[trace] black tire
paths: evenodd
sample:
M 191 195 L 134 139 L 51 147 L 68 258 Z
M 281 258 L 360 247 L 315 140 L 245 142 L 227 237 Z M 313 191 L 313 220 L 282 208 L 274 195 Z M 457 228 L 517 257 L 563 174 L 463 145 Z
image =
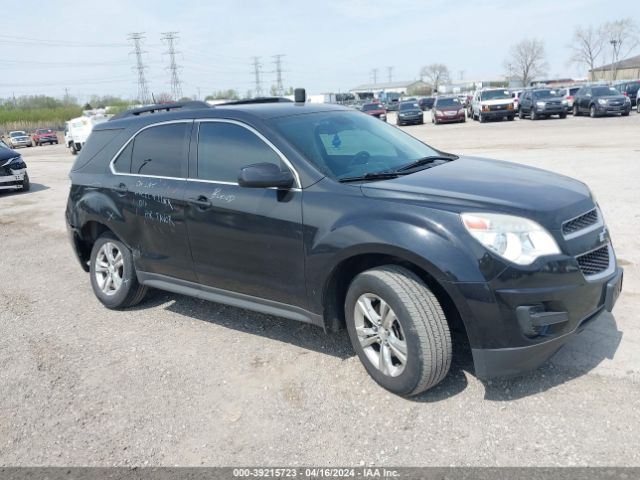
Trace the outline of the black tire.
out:
M 57 145 L 60 143 L 57 141 L 53 142 Z
M 580 112 L 577 104 L 574 103 L 573 108 L 573 113 L 574 117 L 576 117 L 580 115 Z
M 75 146 L 75 143 L 72 143 L 71 146 L 71 151 L 72 155 L 77 155 L 78 151 Z
M 626 111 L 622 113 L 622 116 L 629 116 L 630 112 L 631 111 Z
M 345 302 L 345 314 L 348 332 L 353 346 L 365 368 L 374 380 L 385 389 L 402 396 L 416 395 L 436 385 L 445 378 L 450 368 L 452 355 L 451 336 L 445 315 L 436 297 L 416 275 L 407 269 L 394 265 L 387 265 L 368 270 L 356 276 L 349 287 Z M 361 345 L 356 331 L 355 312 L 357 301 L 363 295 L 374 295 L 384 300 L 395 314 L 396 321 L 401 326 L 400 333 L 407 332 L 403 335 L 406 348 L 406 362 L 403 369 L 397 376 L 386 375 L 374 365 Z M 381 349 L 384 342 L 372 344 L 371 349 Z
M 484 123 L 486 119 L 487 118 L 483 117 L 482 113 L 480 111 L 478 114 L 478 120 L 480 123 Z
M 636 109 L 637 113 L 639 113 L 640 115 L 640 101 L 637 101 Z
M 595 105 L 591 105 L 590 107 L 589 114 L 591 118 L 595 118 L 597 117 L 597 113 L 596 110 Z
M 532 108 L 530 114 L 530 119 L 533 121 L 538 120 L 540 118 L 538 114 L 536 113 L 535 109 Z
M 522 109 L 521 108 L 518 112 L 518 115 L 519 119 L 524 119 L 525 117 L 524 113 Z
M 567 115 L 566 113 L 562 113 L 564 114 L 560 114 L 559 117 L 561 119 L 566 119 Z
M 507 119 L 509 121 L 513 121 L 515 117 L 513 116 L 508 116 Z
M 130 307 L 139 303 L 144 297 L 147 291 L 147 287 L 139 283 L 137 277 L 131 251 L 119 240 L 112 233 L 107 232 L 97 239 L 92 248 L 90 260 L 90 280 L 94 293 L 100 302 L 108 308 L 113 309 L 118 309 Z M 123 262 L 122 269 L 122 282 L 119 288 L 112 294 L 107 294 L 99 287 L 96 275 L 96 260 L 102 246 L 109 242 L 116 246 L 121 253 Z
M 25 171 L 25 175 L 22 183 L 22 187 L 21 191 L 29 191 L 30 189 L 30 180 L 28 175 Z

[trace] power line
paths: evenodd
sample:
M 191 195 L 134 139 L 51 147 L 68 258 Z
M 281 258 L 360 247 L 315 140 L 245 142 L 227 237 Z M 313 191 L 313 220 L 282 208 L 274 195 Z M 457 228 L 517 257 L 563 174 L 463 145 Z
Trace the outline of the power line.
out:
M 255 88 L 254 97 L 262 97 L 262 92 L 261 79 L 260 77 L 262 66 L 260 62 L 260 57 L 253 57 L 253 61 L 255 84 Z
M 76 42 L 50 41 L 50 40 L 29 38 L 27 37 L 14 36 L 0 35 L 0 39 L 3 44 L 27 46 L 34 45 L 32 46 L 51 47 L 67 47 L 90 48 L 102 48 L 125 47 L 129 44 L 111 43 L 98 43 Z
M 276 90 L 277 96 L 284 96 L 284 90 L 282 78 L 282 64 L 281 60 L 284 55 L 282 54 L 278 54 L 273 56 L 275 60 L 274 63 L 276 67 Z
M 180 80 L 178 76 L 178 71 L 179 67 L 176 62 L 176 54 L 178 53 L 175 49 L 174 41 L 175 43 L 178 39 L 178 32 L 166 32 L 162 34 L 161 40 L 167 43 L 169 49 L 165 53 L 169 55 L 170 63 L 168 68 L 171 73 L 171 95 L 174 100 L 179 100 L 182 96 L 182 89 Z
M 143 104 L 149 103 L 149 94 L 147 82 L 145 76 L 145 68 L 142 56 L 143 52 L 141 47 L 142 41 L 145 38 L 143 32 L 134 32 L 129 35 L 128 40 L 133 41 L 134 49 L 133 53 L 136 55 L 136 68 L 138 76 L 138 100 Z

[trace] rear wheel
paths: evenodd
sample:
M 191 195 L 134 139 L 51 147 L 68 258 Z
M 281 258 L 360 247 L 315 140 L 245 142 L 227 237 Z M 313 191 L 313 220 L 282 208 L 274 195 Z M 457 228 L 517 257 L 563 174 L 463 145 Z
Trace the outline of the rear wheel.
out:
M 522 109 L 520 109 L 518 113 L 519 120 L 520 119 L 524 119 L 524 114 Z
M 78 151 L 76 148 L 75 143 L 71 143 L 71 152 L 73 155 L 77 155 Z
M 565 119 L 567 116 L 567 114 L 565 113 L 561 114 L 559 116 L 560 119 Z
M 508 116 L 507 119 L 508 121 L 512 121 L 514 120 L 514 116 Z
M 111 233 L 106 233 L 97 239 L 92 249 L 90 260 L 90 270 L 91 284 L 95 295 L 106 307 L 114 309 L 130 307 L 139 303 L 146 293 L 147 288 L 138 282 L 135 270 L 132 253 L 126 246 Z
M 410 271 L 396 265 L 389 265 L 372 269 L 359 274 L 350 285 L 345 302 L 345 311 L 348 333 L 354 348 L 367 371 L 376 382 L 391 392 L 406 396 L 414 395 L 433 387 L 446 376 L 450 368 L 452 353 L 450 333 L 446 319 L 438 300 L 422 281 Z

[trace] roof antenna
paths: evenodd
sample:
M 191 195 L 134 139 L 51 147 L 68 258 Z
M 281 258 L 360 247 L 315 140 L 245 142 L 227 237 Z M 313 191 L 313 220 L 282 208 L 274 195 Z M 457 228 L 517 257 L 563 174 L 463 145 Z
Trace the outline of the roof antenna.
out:
M 294 101 L 297 103 L 305 103 L 306 101 L 306 90 L 303 88 L 296 88 L 294 91 Z

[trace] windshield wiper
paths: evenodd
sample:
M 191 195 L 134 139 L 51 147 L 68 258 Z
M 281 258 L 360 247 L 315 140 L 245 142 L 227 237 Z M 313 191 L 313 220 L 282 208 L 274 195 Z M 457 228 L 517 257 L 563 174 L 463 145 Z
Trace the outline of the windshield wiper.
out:
M 389 179 L 396 178 L 403 174 L 396 172 L 378 172 L 376 173 L 366 173 L 360 176 L 349 177 L 341 178 L 338 181 L 342 183 L 361 181 L 368 180 Z
M 425 157 L 424 157 L 401 167 L 395 170 L 396 173 L 403 172 L 416 168 L 427 165 L 432 164 L 440 160 L 445 161 L 449 161 L 457 159 L 458 157 L 454 155 L 434 155 Z

